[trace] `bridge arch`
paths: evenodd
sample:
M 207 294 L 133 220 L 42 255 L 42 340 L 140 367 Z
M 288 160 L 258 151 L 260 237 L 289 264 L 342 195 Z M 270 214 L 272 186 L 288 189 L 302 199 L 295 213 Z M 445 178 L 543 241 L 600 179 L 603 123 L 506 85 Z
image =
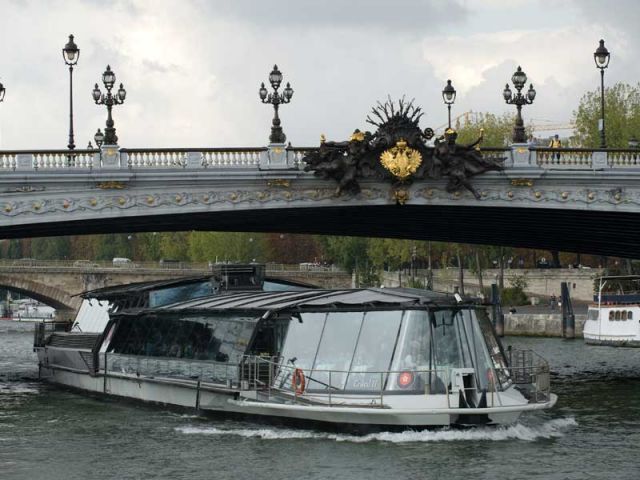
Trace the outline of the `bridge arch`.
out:
M 74 311 L 78 309 L 81 303 L 80 297 L 73 297 L 63 290 L 53 285 L 49 285 L 34 281 L 30 279 L 17 276 L 2 274 L 0 277 L 0 288 L 5 288 L 13 292 L 20 293 L 43 303 L 60 311 Z

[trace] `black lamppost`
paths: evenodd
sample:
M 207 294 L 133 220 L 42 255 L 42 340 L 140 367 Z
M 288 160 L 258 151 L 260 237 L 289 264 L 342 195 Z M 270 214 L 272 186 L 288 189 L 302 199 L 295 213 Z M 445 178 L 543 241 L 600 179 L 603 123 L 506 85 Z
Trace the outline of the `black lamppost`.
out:
M 452 85 L 451 80 L 447 80 L 447 84 L 444 88 L 442 92 L 443 99 L 448 108 L 448 128 L 451 128 L 451 106 L 455 101 L 456 91 Z
M 106 105 L 108 113 L 103 141 L 105 145 L 117 145 L 118 138 L 116 135 L 116 131 L 112 117 L 112 107 L 123 103 L 126 97 L 126 91 L 121 83 L 119 88 L 115 94 L 112 94 L 111 91 L 115 83 L 116 78 L 109 65 L 108 65 L 102 76 L 102 80 L 107 91 L 106 94 L 101 92 L 96 82 L 92 93 L 93 99 L 97 105 Z
M 605 114 L 604 107 L 605 109 L 604 90 L 604 71 L 608 66 L 610 59 L 610 53 L 605 47 L 603 39 L 600 39 L 598 47 L 594 53 L 594 60 L 601 73 L 601 124 L 600 126 L 601 142 L 600 148 L 606 148 L 605 119 Z
M 4 99 L 6 90 L 2 83 L 0 81 L 0 101 L 1 103 Z
M 269 139 L 272 144 L 284 144 L 287 139 L 282 129 L 280 119 L 278 115 L 279 105 L 289 103 L 294 92 L 289 83 L 287 83 L 286 87 L 282 93 L 278 92 L 283 76 L 275 64 L 273 69 L 269 75 L 269 81 L 273 89 L 273 93 L 268 93 L 263 81 L 259 90 L 259 95 L 263 104 L 272 104 L 274 109 L 274 117 L 272 121 L 271 133 Z
M 69 34 L 69 41 L 62 50 L 63 58 L 67 66 L 69 66 L 70 82 L 70 116 L 69 139 L 68 148 L 71 150 L 75 149 L 73 126 L 73 90 L 72 88 L 73 84 L 72 79 L 73 68 L 78 62 L 80 51 L 74 41 L 74 36 Z
M 517 114 L 513 131 L 513 135 L 512 139 L 514 143 L 526 143 L 526 138 L 524 125 L 521 113 L 522 106 L 528 104 L 532 104 L 536 96 L 536 92 L 531 83 L 526 95 L 520 93 L 527 81 L 527 76 L 522 70 L 520 66 L 518 66 L 516 72 L 513 74 L 511 79 L 517 91 L 516 95 L 514 97 L 508 83 L 503 91 L 503 96 L 507 104 L 514 104 L 517 108 Z
M 94 136 L 94 140 L 96 144 L 98 149 L 100 149 L 104 142 L 105 135 L 102 133 L 100 129 L 98 129 Z

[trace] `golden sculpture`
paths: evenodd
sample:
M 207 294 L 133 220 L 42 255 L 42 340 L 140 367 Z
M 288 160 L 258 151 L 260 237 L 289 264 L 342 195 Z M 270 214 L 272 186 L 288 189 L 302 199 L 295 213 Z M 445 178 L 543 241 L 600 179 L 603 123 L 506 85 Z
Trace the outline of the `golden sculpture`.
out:
M 403 181 L 416 172 L 422 162 L 422 157 L 419 151 L 407 147 L 406 140 L 400 139 L 396 144 L 396 146 L 386 150 L 380 155 L 380 162 L 387 170 L 400 180 Z
M 357 130 L 351 135 L 350 140 L 351 141 L 356 141 L 360 142 L 364 141 L 365 137 L 365 133 L 358 130 Z

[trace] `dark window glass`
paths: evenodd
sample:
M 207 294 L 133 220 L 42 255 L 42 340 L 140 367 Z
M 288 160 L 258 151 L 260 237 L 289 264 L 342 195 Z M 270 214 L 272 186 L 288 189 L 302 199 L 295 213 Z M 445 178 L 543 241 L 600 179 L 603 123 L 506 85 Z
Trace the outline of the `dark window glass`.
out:
M 160 306 L 209 295 L 213 293 L 212 287 L 210 281 L 203 281 L 203 282 L 156 290 L 149 292 L 149 306 L 152 307 Z

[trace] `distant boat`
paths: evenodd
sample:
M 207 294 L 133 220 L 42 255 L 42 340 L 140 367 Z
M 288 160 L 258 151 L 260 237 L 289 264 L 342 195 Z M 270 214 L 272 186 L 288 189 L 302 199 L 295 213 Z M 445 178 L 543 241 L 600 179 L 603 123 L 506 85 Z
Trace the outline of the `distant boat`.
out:
M 9 304 L 2 319 L 7 320 L 23 322 L 31 322 L 54 321 L 56 311 L 54 308 L 32 299 L 25 299 L 11 302 Z
M 594 303 L 588 307 L 587 319 L 584 324 L 583 333 L 585 343 L 592 345 L 601 345 L 631 347 L 640 347 L 640 276 L 607 276 L 597 279 L 598 291 L 594 298 Z

